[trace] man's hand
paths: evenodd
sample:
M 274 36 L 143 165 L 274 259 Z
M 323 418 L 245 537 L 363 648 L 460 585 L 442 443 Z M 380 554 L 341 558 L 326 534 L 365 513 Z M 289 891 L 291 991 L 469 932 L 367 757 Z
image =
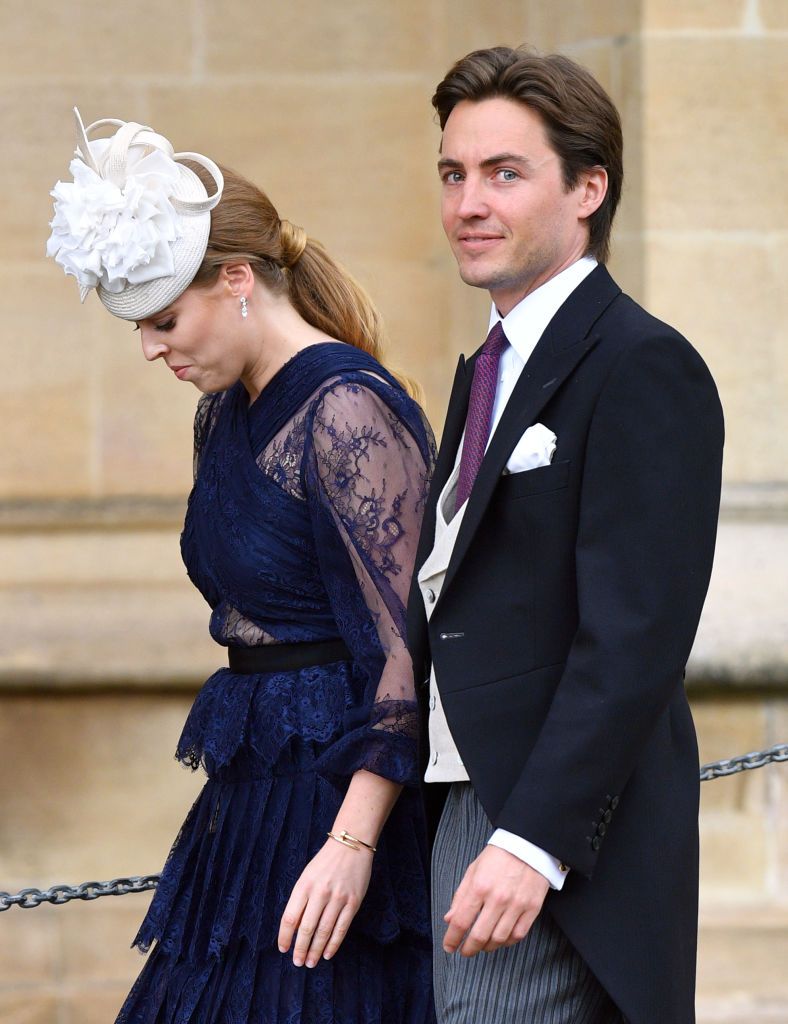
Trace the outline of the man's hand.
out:
M 443 949 L 448 953 L 453 953 L 461 946 L 462 955 L 470 957 L 481 951 L 490 952 L 500 947 L 513 945 L 524 938 L 541 909 L 549 887 L 547 880 L 538 872 L 509 852 L 494 846 L 487 846 L 470 865 L 454 896 L 451 907 L 444 917 L 449 926 L 443 942 Z

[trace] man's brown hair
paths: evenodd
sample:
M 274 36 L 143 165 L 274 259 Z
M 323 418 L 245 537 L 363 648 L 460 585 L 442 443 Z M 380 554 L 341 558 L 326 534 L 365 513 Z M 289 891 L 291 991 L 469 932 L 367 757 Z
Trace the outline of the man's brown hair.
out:
M 603 263 L 607 261 L 613 219 L 621 194 L 623 179 L 623 143 L 620 119 L 612 100 L 588 71 L 566 56 L 555 54 L 543 56 L 525 48 L 494 47 L 475 51 L 457 61 L 437 87 L 432 101 L 443 129 L 455 105 L 464 100 L 475 102 L 496 97 L 510 99 L 524 104 L 541 117 L 550 144 L 561 160 L 563 180 L 567 191 L 575 186 L 581 172 L 600 166 L 608 172 L 608 189 L 602 204 L 588 219 L 590 234 L 588 252 Z

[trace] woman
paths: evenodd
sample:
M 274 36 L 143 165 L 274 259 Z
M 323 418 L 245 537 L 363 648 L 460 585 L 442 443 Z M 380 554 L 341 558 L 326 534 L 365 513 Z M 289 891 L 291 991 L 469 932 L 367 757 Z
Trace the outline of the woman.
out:
M 430 431 L 416 403 L 375 357 L 380 347 L 380 323 L 367 297 L 302 230 L 280 219 L 267 197 L 243 178 L 196 154 L 174 154 L 168 140 L 135 123 L 97 122 L 85 131 L 77 113 L 78 143 L 71 183 L 57 183 L 49 253 L 78 279 L 83 299 L 93 286 L 111 313 L 136 322 L 146 359 L 159 360 L 202 392 L 195 424 L 195 479 L 182 536 L 182 553 L 191 578 L 212 607 L 210 633 L 229 650 L 229 664 L 207 680 L 189 714 L 176 756 L 191 768 L 204 767 L 209 779 L 182 827 L 135 945 L 152 951 L 117 1020 L 126 1024 L 265 1022 L 421 1024 L 432 1020 L 425 844 L 415 782 L 413 670 L 403 642 L 404 610 L 433 453 Z M 107 123 L 117 129 L 110 139 L 87 141 L 92 130 Z

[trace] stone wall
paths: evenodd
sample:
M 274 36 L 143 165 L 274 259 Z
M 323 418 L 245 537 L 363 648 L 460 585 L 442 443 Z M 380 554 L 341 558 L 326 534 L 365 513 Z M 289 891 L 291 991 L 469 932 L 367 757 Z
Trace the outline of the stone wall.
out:
M 201 780 L 174 765 L 171 755 L 192 693 L 220 659 L 206 634 L 207 615 L 177 559 L 177 533 L 189 482 L 193 390 L 143 360 L 131 327 L 107 316 L 94 296 L 80 309 L 74 284 L 43 258 L 52 183 L 65 175 L 74 140 L 70 108 L 77 103 L 86 120 L 113 115 L 154 125 L 180 148 L 202 151 L 244 172 L 267 189 L 282 213 L 324 242 L 374 293 L 389 326 L 391 363 L 417 375 L 426 387 L 428 412 L 439 429 L 456 354 L 477 346 L 487 319 L 485 296 L 460 284 L 440 228 L 435 157 L 439 137 L 428 103 L 433 87 L 452 60 L 473 47 L 524 41 L 571 54 L 592 69 L 618 102 L 625 125 L 627 186 L 617 225 L 612 271 L 629 293 L 687 334 L 707 360 L 719 384 L 727 415 L 726 490 L 716 571 L 689 674 L 704 761 L 787 740 L 788 470 L 782 440 L 788 428 L 785 264 L 788 212 L 782 177 L 788 131 L 784 113 L 788 12 L 785 0 L 525 0 L 504 4 L 473 0 L 348 0 L 344 4 L 140 0 L 122 20 L 117 6 L 82 0 L 60 7 L 37 0 L 0 0 L 0 128 L 4 140 L 5 200 L 0 210 L 0 351 L 3 437 L 0 464 L 0 890 L 157 871 Z M 700 1019 L 728 1023 L 785 1020 L 788 990 L 782 966 L 788 953 L 788 782 L 784 767 L 704 784 Z M 128 947 L 148 898 L 133 897 L 0 915 L 0 1020 L 15 1024 L 89 1024 L 111 1020 L 140 962 Z

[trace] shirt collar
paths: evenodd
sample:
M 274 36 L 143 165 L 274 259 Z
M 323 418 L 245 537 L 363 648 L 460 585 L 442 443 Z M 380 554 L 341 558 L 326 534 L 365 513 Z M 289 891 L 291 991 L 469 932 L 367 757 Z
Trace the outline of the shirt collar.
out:
M 489 330 L 500 320 L 506 336 L 512 347 L 523 362 L 527 361 L 543 332 L 558 310 L 573 291 L 597 266 L 597 260 L 589 255 L 581 258 L 522 299 L 503 319 L 493 303 L 490 317 Z

